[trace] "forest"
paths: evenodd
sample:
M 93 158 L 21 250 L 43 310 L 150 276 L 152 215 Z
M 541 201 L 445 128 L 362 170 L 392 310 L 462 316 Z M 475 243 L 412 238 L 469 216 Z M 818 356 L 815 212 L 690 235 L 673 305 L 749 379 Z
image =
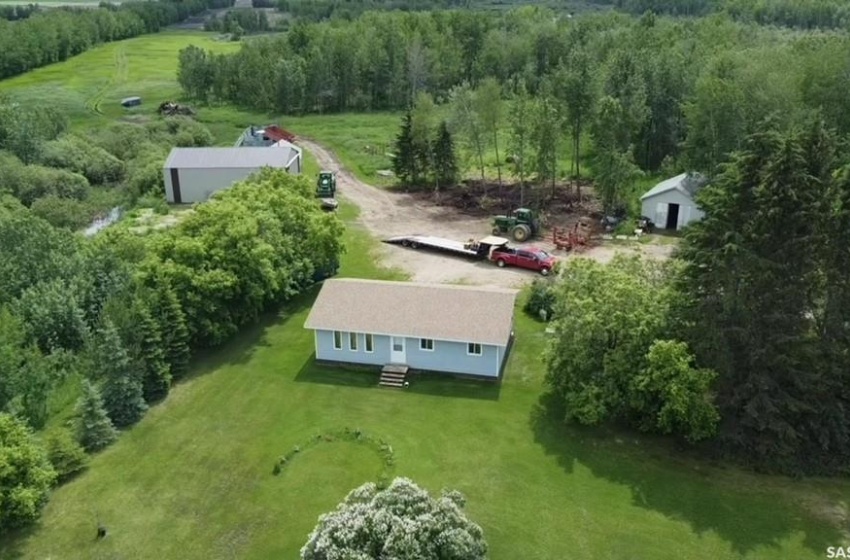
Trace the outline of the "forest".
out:
M 175 23 L 211 8 L 230 7 L 234 0 L 165 0 L 161 1 L 134 1 L 117 5 L 107 4 L 95 9 L 83 8 L 61 8 L 46 10 L 24 10 L 17 7 L 12 13 L 7 9 L 2 13 L 14 15 L 0 20 L 0 79 L 11 77 L 48 64 L 63 61 L 101 43 L 125 39 L 147 33 L 153 33 L 168 25 Z
M 646 14 L 637 19 L 617 13 L 587 14 L 575 19 L 559 17 L 549 10 L 525 7 L 502 14 L 461 11 L 409 13 L 372 11 L 351 22 L 296 23 L 287 34 L 250 41 L 235 55 L 213 55 L 193 46 L 180 53 L 178 78 L 186 96 L 203 102 L 230 103 L 253 109 L 289 114 L 412 109 L 435 113 L 433 127 L 445 118 L 458 145 L 479 156 L 483 146 L 502 141 L 500 165 L 515 178 L 535 177 L 541 184 L 551 179 L 578 176 L 587 168 L 612 204 L 624 197 L 622 186 L 641 173 L 671 173 L 687 169 L 712 174 L 768 117 L 790 127 L 818 113 L 842 136 L 850 132 L 850 79 L 843 69 L 850 65 L 850 37 L 821 31 L 802 32 L 737 22 L 727 17 L 677 19 Z M 555 153 L 569 155 L 570 169 L 558 169 Z M 481 161 L 474 161 L 461 171 L 479 170 Z

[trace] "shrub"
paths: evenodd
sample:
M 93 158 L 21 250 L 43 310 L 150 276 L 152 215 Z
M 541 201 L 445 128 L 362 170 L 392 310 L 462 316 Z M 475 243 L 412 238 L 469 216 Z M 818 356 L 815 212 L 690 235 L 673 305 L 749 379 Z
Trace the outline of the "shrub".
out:
M 87 178 L 90 183 L 95 184 L 111 183 L 122 179 L 126 170 L 123 162 L 104 149 L 79 136 L 68 134 L 46 144 L 42 153 L 41 162 L 46 165 L 54 167 L 67 169 L 81 174 Z
M 91 218 L 89 206 L 85 202 L 73 199 L 62 198 L 52 194 L 35 200 L 32 204 L 31 209 L 34 214 L 44 219 L 55 227 L 68 229 L 77 230 L 87 225 Z
M 526 313 L 535 318 L 540 318 L 545 321 L 552 320 L 554 315 L 555 297 L 551 282 L 547 280 L 535 279 L 531 286 L 529 296 L 523 308 Z
M 61 482 L 67 481 L 75 474 L 85 469 L 88 464 L 88 457 L 82 447 L 74 439 L 68 430 L 63 429 L 52 434 L 47 440 L 46 446 L 48 458 L 58 476 L 58 480 Z
M 42 508 L 48 500 L 48 493 L 56 478 L 56 473 L 47 457 L 44 449 L 37 443 L 30 430 L 24 423 L 5 413 L 0 413 L 0 477 L 0 532 L 30 524 L 38 518 Z

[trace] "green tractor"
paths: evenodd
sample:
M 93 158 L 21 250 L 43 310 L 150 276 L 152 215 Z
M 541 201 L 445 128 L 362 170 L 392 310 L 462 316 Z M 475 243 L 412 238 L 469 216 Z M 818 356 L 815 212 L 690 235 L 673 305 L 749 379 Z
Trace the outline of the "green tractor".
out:
M 321 199 L 323 209 L 330 211 L 336 210 L 338 203 L 335 199 L 336 187 L 336 173 L 331 171 L 321 171 L 318 176 L 316 192 L 316 196 Z
M 498 215 L 493 218 L 493 235 L 504 235 L 509 233 L 515 241 L 520 242 L 526 241 L 538 235 L 540 231 L 540 223 L 534 212 L 527 208 L 520 208 L 507 215 Z
M 336 190 L 336 173 L 329 171 L 321 171 L 319 174 L 317 183 L 316 196 L 319 198 L 334 198 Z

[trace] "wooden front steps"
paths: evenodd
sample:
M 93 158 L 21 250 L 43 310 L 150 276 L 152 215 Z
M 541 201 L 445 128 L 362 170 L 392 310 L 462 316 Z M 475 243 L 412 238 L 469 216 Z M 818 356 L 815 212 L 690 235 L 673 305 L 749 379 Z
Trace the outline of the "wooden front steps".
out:
M 405 380 L 409 369 L 407 365 L 391 364 L 387 364 L 382 368 L 379 384 L 381 386 L 399 388 L 403 388 L 405 385 Z

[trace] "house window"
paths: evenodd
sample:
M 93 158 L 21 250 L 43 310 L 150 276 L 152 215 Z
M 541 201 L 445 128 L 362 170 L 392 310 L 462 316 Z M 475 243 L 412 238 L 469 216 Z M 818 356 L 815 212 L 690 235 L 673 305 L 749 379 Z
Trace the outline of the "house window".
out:
M 343 349 L 342 348 L 342 339 L 341 332 L 339 331 L 333 331 L 333 343 L 334 349 L 339 350 Z
M 426 339 L 422 338 L 421 340 L 420 338 L 420 348 L 421 350 L 432 351 L 434 350 L 434 340 L 432 339 Z
M 371 334 L 366 334 L 364 335 L 365 341 L 365 352 L 369 352 L 369 353 L 373 352 L 373 335 Z
M 468 355 L 473 355 L 478 356 L 482 355 L 482 348 L 481 344 L 477 343 L 468 343 L 468 347 L 467 351 Z
M 357 351 L 357 333 L 351 332 L 349 334 L 349 349 L 352 351 Z

